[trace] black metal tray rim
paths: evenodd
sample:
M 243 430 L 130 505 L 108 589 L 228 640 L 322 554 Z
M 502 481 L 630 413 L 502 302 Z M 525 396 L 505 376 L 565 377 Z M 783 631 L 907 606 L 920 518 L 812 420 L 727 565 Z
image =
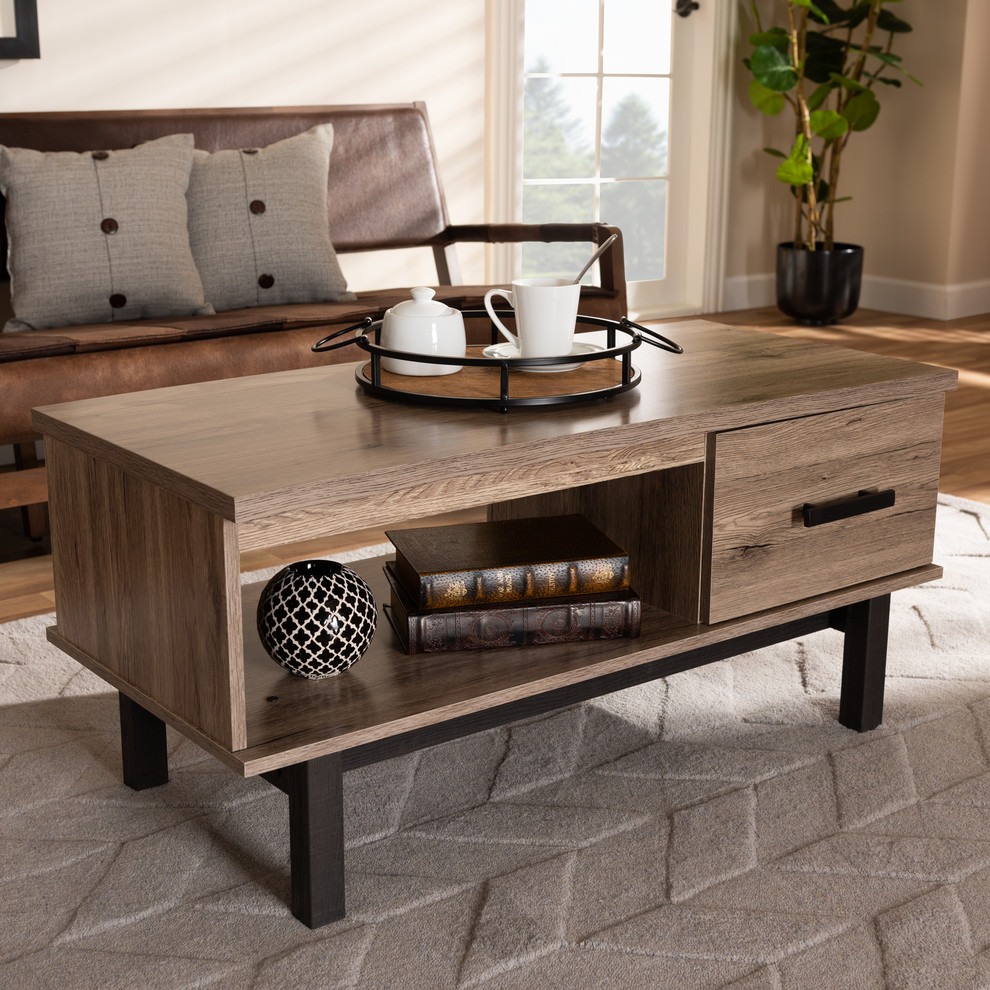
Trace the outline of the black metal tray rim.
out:
M 311 347 L 314 352 L 328 351 L 355 343 L 371 355 L 369 376 L 362 365 L 355 370 L 355 379 L 366 392 L 374 396 L 421 404 L 482 407 L 504 412 L 513 407 L 549 406 L 589 401 L 608 397 L 634 388 L 641 382 L 641 371 L 632 366 L 630 354 L 644 342 L 676 354 L 684 352 L 679 345 L 658 333 L 624 318 L 618 321 L 597 317 L 578 315 L 576 324 L 586 324 L 606 330 L 606 347 L 588 353 L 531 358 L 500 356 L 445 356 L 393 350 L 380 344 L 382 321 L 368 317 L 359 323 L 335 332 Z M 383 383 L 381 364 L 383 357 L 428 364 L 462 366 L 486 366 L 500 369 L 499 396 L 469 396 L 426 393 L 396 388 Z M 541 396 L 511 395 L 509 370 L 584 363 L 621 358 L 621 379 L 618 383 L 595 389 Z M 488 317 L 488 311 L 483 310 L 464 310 L 462 315 L 467 318 Z M 492 322 L 492 345 L 503 339 Z M 496 310 L 496 315 L 513 317 L 513 310 Z M 327 343 L 352 332 L 354 336 L 332 343 Z M 620 332 L 630 339 L 620 343 L 616 341 Z
M 682 353 L 682 347 L 652 329 L 638 325 L 624 317 L 617 321 L 599 317 L 577 315 L 576 324 L 587 324 L 607 330 L 607 346 L 600 350 L 579 355 L 569 354 L 545 357 L 448 356 L 401 351 L 386 347 L 379 342 L 383 320 L 367 319 L 336 332 L 312 345 L 313 352 L 325 352 L 355 343 L 365 351 L 381 357 L 410 360 L 420 363 L 444 365 L 493 366 L 506 365 L 511 368 L 539 367 L 578 363 L 620 357 L 638 348 L 644 341 L 672 353 Z M 461 315 L 466 318 L 488 317 L 488 310 L 464 310 Z M 503 340 L 492 322 L 492 346 Z M 514 310 L 495 310 L 497 316 L 514 317 Z M 329 345 L 327 343 L 352 331 L 355 336 Z M 622 343 L 616 343 L 615 336 L 617 332 L 626 334 L 630 339 Z M 376 339 L 369 339 L 372 333 Z

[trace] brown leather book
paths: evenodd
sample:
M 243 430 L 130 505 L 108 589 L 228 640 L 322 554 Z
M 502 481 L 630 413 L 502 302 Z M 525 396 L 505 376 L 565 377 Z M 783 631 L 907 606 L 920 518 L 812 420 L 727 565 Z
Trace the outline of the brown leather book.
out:
M 629 555 L 581 514 L 385 531 L 396 549 L 395 572 L 416 608 L 438 608 L 614 592 L 629 588 Z
M 483 605 L 466 608 L 417 609 L 411 603 L 390 562 L 384 568 L 392 588 L 391 601 L 385 610 L 391 624 L 405 651 L 410 654 L 459 650 L 538 645 L 639 636 L 641 623 L 641 600 L 632 590 L 583 596 L 533 600 L 524 603 Z

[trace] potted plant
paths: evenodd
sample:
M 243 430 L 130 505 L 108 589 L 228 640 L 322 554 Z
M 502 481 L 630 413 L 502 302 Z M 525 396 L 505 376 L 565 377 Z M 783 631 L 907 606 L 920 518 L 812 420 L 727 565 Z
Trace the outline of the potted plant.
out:
M 794 194 L 794 240 L 777 245 L 777 300 L 781 310 L 802 324 L 823 325 L 850 315 L 857 308 L 862 274 L 863 247 L 834 240 L 834 206 L 845 199 L 837 196 L 843 152 L 853 134 L 870 128 L 881 110 L 878 95 L 881 86 L 901 87 L 901 76 L 918 82 L 901 68 L 901 58 L 891 51 L 897 36 L 911 30 L 910 25 L 885 7 L 903 0 L 856 0 L 844 6 L 831 0 L 786 0 L 786 25 L 764 26 L 756 0 L 749 0 L 756 31 L 749 38 L 753 50 L 743 62 L 752 73 L 748 96 L 756 108 L 768 115 L 777 115 L 789 107 L 795 119 L 795 138 L 789 150 L 763 149 L 780 160 L 776 175 Z

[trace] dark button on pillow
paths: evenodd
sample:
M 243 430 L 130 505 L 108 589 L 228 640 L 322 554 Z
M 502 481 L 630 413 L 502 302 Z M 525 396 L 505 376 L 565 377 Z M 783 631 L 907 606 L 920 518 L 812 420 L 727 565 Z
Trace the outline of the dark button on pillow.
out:
M 125 295 L 121 293 L 114 293 L 109 298 L 109 303 L 112 308 L 117 309 L 123 308 L 128 303 Z
M 106 151 L 100 150 L 92 152 L 91 157 L 95 160 L 105 160 L 109 157 L 109 153 Z
M 271 288 L 274 284 L 275 280 L 273 276 L 269 274 L 262 274 L 258 279 L 258 284 L 261 288 L 266 289 Z
M 258 215 L 263 214 L 266 210 L 266 204 L 260 200 L 254 200 L 249 203 L 249 208 L 252 214 Z
M 104 233 L 109 235 L 117 232 L 119 226 L 117 221 L 113 218 L 108 217 L 101 221 L 100 228 Z

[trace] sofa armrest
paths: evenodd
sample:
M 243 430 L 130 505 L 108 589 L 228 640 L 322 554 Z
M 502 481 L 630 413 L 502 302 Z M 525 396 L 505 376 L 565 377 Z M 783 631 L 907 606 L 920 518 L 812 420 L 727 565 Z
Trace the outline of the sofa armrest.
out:
M 621 232 L 618 227 L 601 223 L 552 223 L 546 224 L 488 223 L 472 225 L 450 225 L 434 239 L 433 248 L 440 284 L 447 285 L 463 284 L 453 247 L 460 242 L 505 243 L 544 242 L 544 243 L 586 241 L 598 246 L 614 233 L 619 234 L 618 239 L 599 261 L 601 288 L 625 300 L 626 291 L 623 246 Z

